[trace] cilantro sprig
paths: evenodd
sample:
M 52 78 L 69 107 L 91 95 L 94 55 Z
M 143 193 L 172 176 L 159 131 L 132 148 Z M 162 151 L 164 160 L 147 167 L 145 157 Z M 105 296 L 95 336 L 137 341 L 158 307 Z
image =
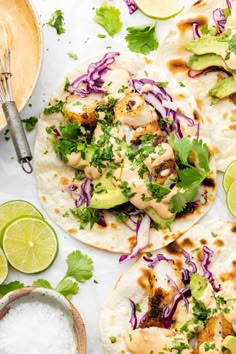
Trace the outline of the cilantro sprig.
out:
M 52 17 L 48 20 L 47 24 L 52 27 L 56 29 L 57 34 L 60 35 L 64 33 L 65 33 L 64 22 L 64 12 L 63 14 L 62 10 L 57 10 L 50 16 Z
M 93 270 L 94 268 L 92 259 L 86 255 L 82 254 L 80 250 L 76 250 L 69 254 L 66 261 L 67 265 L 67 270 L 64 276 L 58 284 L 54 288 L 49 281 L 41 278 L 33 281 L 32 286 L 37 287 L 41 287 L 55 290 L 63 295 L 70 300 L 73 296 L 77 294 L 79 290 L 79 283 L 83 283 L 90 279 L 93 275 Z M 7 284 L 0 284 L 0 297 L 4 296 L 9 292 L 25 286 L 24 284 L 18 281 L 14 281 Z
M 122 26 L 122 22 L 120 20 L 120 10 L 113 6 L 107 6 L 106 2 L 103 2 L 100 7 L 100 8 L 96 9 L 96 14 L 94 18 L 95 22 L 103 27 L 111 37 L 112 37 L 121 30 Z
M 158 47 L 158 41 L 156 35 L 156 23 L 139 27 L 128 27 L 127 30 L 127 34 L 125 37 L 125 39 L 128 45 L 128 48 L 133 52 L 145 54 L 149 54 L 152 51 L 156 50 Z

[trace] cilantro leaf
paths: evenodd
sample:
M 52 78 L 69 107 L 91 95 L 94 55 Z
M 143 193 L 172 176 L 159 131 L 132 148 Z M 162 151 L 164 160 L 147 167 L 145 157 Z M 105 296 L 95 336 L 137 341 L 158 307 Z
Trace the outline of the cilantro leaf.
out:
M 11 282 L 7 284 L 1 284 L 0 287 L 0 297 L 2 297 L 8 293 L 12 291 L 17 289 L 22 288 L 25 286 L 24 284 L 18 281 L 15 281 Z
M 120 10 L 113 6 L 107 6 L 106 2 L 103 2 L 100 7 L 100 8 L 96 9 L 96 14 L 94 18 L 94 21 L 105 29 L 111 37 L 112 37 L 121 30 L 122 26 L 122 22 L 120 20 Z
M 187 189 L 194 186 L 198 185 L 205 179 L 206 175 L 201 172 L 200 170 L 195 167 L 189 167 L 182 170 L 179 170 L 178 168 L 178 175 L 180 180 L 180 184 L 179 182 L 178 185 L 180 188 Z
M 154 50 L 158 49 L 158 43 L 156 35 L 156 23 L 139 27 L 128 27 L 127 30 L 127 35 L 125 36 L 125 40 L 127 41 L 130 51 L 138 53 L 147 54 Z
M 70 85 L 70 81 L 68 77 L 66 77 L 65 80 L 64 87 L 64 91 L 67 91 Z
M 68 279 L 63 279 L 57 286 L 55 290 L 57 291 L 63 295 L 68 299 L 70 300 L 72 297 L 72 296 L 77 294 L 79 290 L 79 287 L 77 282 L 73 282 L 72 280 Z
M 35 128 L 37 124 L 38 120 L 38 118 L 33 116 L 25 119 L 21 119 L 22 122 L 25 123 L 26 130 L 29 132 L 33 131 Z
M 57 113 L 61 112 L 64 104 L 64 102 L 60 100 L 61 101 L 59 101 L 54 105 L 50 105 L 44 109 L 43 113 L 46 115 L 51 115 L 49 114 Z
M 86 255 L 83 255 L 80 250 L 77 250 L 68 255 L 67 259 L 67 263 L 68 267 L 66 274 L 67 277 L 72 277 L 79 282 L 84 283 L 84 282 L 92 277 L 94 268 L 92 259 Z
M 175 143 L 174 147 L 178 155 L 178 157 L 183 164 L 187 166 L 188 166 L 188 159 L 192 151 L 192 145 L 190 140 L 183 138 L 185 139 L 180 139 Z
M 87 207 L 85 207 L 81 206 L 75 210 L 71 209 L 71 212 L 74 216 L 79 218 L 80 222 L 80 229 L 84 229 L 89 223 L 90 227 L 91 230 L 94 225 L 99 219 L 99 211 L 100 210 Z
M 187 190 L 183 192 L 179 191 L 171 198 L 169 206 L 169 210 L 173 213 L 179 213 L 183 211 L 186 207 L 188 202 L 194 201 L 193 200 L 198 192 L 198 188 L 197 186 L 193 186 L 191 189 L 191 187 L 187 189 Z
M 197 158 L 196 165 L 207 173 L 210 171 L 209 165 L 209 161 L 210 155 L 206 144 L 202 142 L 202 140 L 197 139 L 193 139 L 192 143 L 194 149 L 197 154 Z
M 171 191 L 168 187 L 155 183 L 149 182 L 146 183 L 148 189 L 150 192 L 153 198 L 157 200 L 157 202 L 160 202 L 163 198 L 164 197 Z
M 74 60 L 78 60 L 78 57 L 76 53 L 67 52 L 67 54 L 70 58 Z
M 234 34 L 231 38 L 229 42 L 229 48 L 230 52 L 231 52 L 235 54 L 236 54 L 236 34 Z
M 52 17 L 48 20 L 47 24 L 52 27 L 56 29 L 58 35 L 65 33 L 64 22 L 64 14 L 61 10 L 57 10 L 50 16 Z
M 49 282 L 50 281 L 48 281 L 44 279 L 37 279 L 39 280 L 35 280 L 32 284 L 32 286 L 37 287 L 41 287 L 50 289 L 54 289 L 53 288 Z

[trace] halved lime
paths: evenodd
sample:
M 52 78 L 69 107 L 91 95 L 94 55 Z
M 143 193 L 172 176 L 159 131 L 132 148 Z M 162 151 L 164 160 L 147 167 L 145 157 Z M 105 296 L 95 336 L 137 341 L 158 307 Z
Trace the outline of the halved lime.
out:
M 7 260 L 2 249 L 0 247 L 0 284 L 5 280 L 8 274 L 8 265 Z
M 149 17 L 154 18 L 161 20 L 165 20 L 173 17 L 180 13 L 183 9 L 184 7 L 179 0 L 134 0 L 140 11 L 144 13 L 145 15 Z
M 234 180 L 231 184 L 227 192 L 226 198 L 227 206 L 229 210 L 235 218 L 236 216 L 236 180 Z
M 230 186 L 235 179 L 236 181 L 236 160 L 235 160 L 230 163 L 225 172 L 223 178 L 223 187 L 225 191 L 226 192 L 227 192 Z
M 41 213 L 30 203 L 26 201 L 22 200 L 12 200 L 0 205 L 0 233 L 4 227 L 8 222 L 17 217 L 25 215 L 29 215 L 43 217 Z
M 30 216 L 25 216 L 23 217 L 19 217 L 15 219 L 6 226 L 3 231 L 3 249 L 7 259 L 14 268 L 24 273 L 31 274 L 40 272 L 48 268 L 52 264 L 56 257 L 58 252 L 58 244 L 56 232 L 53 229 L 46 221 L 38 217 Z

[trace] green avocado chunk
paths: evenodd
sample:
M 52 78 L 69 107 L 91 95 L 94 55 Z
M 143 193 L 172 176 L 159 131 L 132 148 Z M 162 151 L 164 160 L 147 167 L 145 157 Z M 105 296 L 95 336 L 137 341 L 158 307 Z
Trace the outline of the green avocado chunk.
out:
M 82 170 L 87 166 L 90 164 L 92 157 L 93 153 L 95 150 L 95 146 L 91 145 L 88 145 L 87 147 L 80 152 L 81 156 L 81 158 L 79 162 L 74 168 L 77 169 Z
M 226 337 L 225 338 L 222 343 L 222 346 L 228 349 L 231 353 L 232 354 L 236 354 L 236 337 L 235 337 L 231 335 L 230 335 Z
M 219 100 L 227 97 L 232 94 L 236 92 L 236 81 L 234 77 L 235 76 L 231 76 L 222 80 L 214 86 L 209 90 L 209 94 L 212 98 L 212 104 L 214 104 L 218 102 Z
M 195 300 L 199 300 L 202 295 L 208 284 L 208 279 L 198 274 L 192 274 L 190 278 L 190 287 L 192 295 Z
M 213 53 L 206 53 L 208 54 L 199 55 L 195 55 L 197 54 L 192 55 L 186 64 L 187 66 L 193 70 L 200 71 L 212 66 L 216 66 L 225 67 L 224 62 L 221 56 L 217 55 Z
M 145 211 L 150 217 L 153 221 L 159 225 L 161 229 L 169 228 L 175 217 L 175 215 L 174 214 L 171 218 L 165 219 L 161 218 L 152 207 L 149 207 L 145 209 Z
M 201 55 L 209 53 L 213 53 L 222 57 L 223 59 L 226 56 L 229 44 L 229 42 L 227 39 L 219 37 L 209 36 L 211 37 L 202 37 L 198 39 L 193 40 L 187 44 L 186 49 L 189 51 L 193 52 L 194 54 Z
M 123 194 L 120 188 L 113 185 L 112 181 L 112 177 L 108 177 L 107 178 L 105 174 L 100 177 L 101 178 L 96 179 L 93 181 L 94 187 L 94 191 L 93 195 L 91 199 L 90 206 L 91 208 L 100 209 L 109 209 L 116 206 L 127 202 L 128 200 Z

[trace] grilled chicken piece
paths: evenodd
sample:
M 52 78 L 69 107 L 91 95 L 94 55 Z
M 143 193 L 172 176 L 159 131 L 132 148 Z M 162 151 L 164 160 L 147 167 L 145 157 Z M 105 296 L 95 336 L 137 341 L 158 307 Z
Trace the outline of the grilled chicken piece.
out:
M 76 95 L 70 95 L 66 97 L 66 101 L 63 108 L 63 112 L 66 118 L 72 121 L 78 121 L 83 125 L 87 125 L 92 126 L 96 125 L 97 119 L 95 114 L 95 110 L 98 105 L 107 105 L 108 103 L 109 102 L 103 100 L 99 102 L 92 94 L 88 97 L 84 98 L 82 98 Z M 102 116 L 105 113 L 101 113 Z M 101 115 L 101 119 L 103 118 Z
M 200 346 L 206 342 L 210 342 L 214 343 L 215 341 L 215 337 L 217 329 L 218 322 L 218 318 L 217 317 L 213 317 L 211 318 L 210 318 L 206 325 L 206 326 L 203 331 L 200 332 L 198 336 L 198 341 L 196 351 L 197 349 L 196 353 L 199 353 L 199 350 Z
M 155 182 L 162 185 L 167 184 L 167 180 L 169 180 L 169 184 L 173 184 L 174 182 L 173 178 L 174 179 L 178 177 L 177 172 L 175 168 L 175 160 L 171 160 L 165 162 L 159 166 L 154 170 L 154 178 Z M 168 179 L 171 177 L 172 181 Z
M 159 144 L 160 143 L 161 143 L 163 139 L 163 135 L 161 130 L 158 125 L 158 123 L 156 119 L 153 119 L 151 123 L 149 123 L 145 126 L 139 127 L 135 130 L 133 131 L 132 140 L 131 139 L 132 143 L 134 143 L 139 144 L 140 140 L 141 137 L 147 134 L 152 134 L 156 136 L 155 143 Z
M 155 120 L 158 120 L 154 109 L 144 101 L 143 95 L 133 92 L 126 95 L 120 100 L 117 103 L 114 110 L 115 114 L 115 121 L 119 121 L 123 124 L 136 128 L 142 126 L 146 126 L 151 123 Z
M 149 296 L 148 309 L 148 313 L 140 324 L 141 329 L 142 328 L 151 327 L 159 327 L 163 328 L 162 317 L 163 313 L 163 309 L 166 305 L 170 303 L 173 296 L 173 292 L 171 291 L 167 291 L 162 288 L 158 288 L 154 290 L 154 294 L 151 296 Z

